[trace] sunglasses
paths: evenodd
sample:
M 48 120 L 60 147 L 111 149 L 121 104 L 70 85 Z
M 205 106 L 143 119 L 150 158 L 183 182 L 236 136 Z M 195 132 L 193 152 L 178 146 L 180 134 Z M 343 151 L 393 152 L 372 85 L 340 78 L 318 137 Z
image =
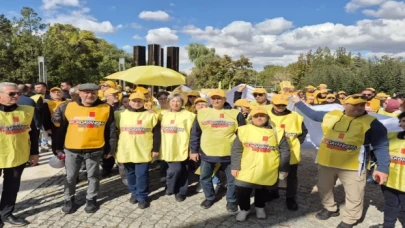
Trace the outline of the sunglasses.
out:
M 372 94 L 361 94 L 364 96 L 372 96 Z
M 20 96 L 22 94 L 19 92 L 12 92 L 8 93 L 9 94 L 5 93 L 10 97 Z
M 258 94 L 256 93 L 252 95 L 255 97 L 260 97 L 264 95 L 265 94 Z
M 276 104 L 273 106 L 280 107 L 286 107 L 288 105 L 280 104 Z
M 333 97 L 328 97 L 330 98 L 326 98 L 329 99 L 336 99 Z
M 355 99 L 365 99 L 364 95 L 354 95 L 346 97 L 346 100 L 350 98 Z

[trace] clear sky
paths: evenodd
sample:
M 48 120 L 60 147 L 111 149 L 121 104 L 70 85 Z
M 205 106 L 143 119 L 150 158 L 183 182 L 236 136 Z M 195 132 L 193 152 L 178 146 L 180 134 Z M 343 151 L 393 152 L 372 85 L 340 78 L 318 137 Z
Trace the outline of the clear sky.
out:
M 56 23 L 71 24 L 82 29 L 90 30 L 106 40 L 131 53 L 131 46 L 157 43 L 164 46 L 173 45 L 180 47 L 181 70 L 189 71 L 192 66 L 188 60 L 184 47 L 191 42 L 199 42 L 216 49 L 218 54 L 227 54 L 235 58 L 244 55 L 250 58 L 257 69 L 268 64 L 286 65 L 297 60 L 298 55 L 311 49 L 327 46 L 333 50 L 339 47 L 345 47 L 350 51 L 363 53 L 366 57 L 376 55 L 392 54 L 394 56 L 405 56 L 405 1 L 383 0 L 223 0 L 59 0 L 0 0 L 0 12 L 9 17 L 17 16 L 23 6 L 32 7 L 43 19 L 47 23 Z

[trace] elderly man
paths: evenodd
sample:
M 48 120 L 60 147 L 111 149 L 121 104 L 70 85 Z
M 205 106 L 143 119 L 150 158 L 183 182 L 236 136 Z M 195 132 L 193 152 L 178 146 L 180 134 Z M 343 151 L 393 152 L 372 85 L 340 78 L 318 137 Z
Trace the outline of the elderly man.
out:
M 197 162 L 201 158 L 201 166 L 200 183 L 203 189 L 206 199 L 200 204 L 204 209 L 208 209 L 214 204 L 215 198 L 215 192 L 212 181 L 212 178 L 216 163 L 221 163 L 221 168 L 225 171 L 227 179 L 227 210 L 230 212 L 236 212 L 238 209 L 236 201 L 234 178 L 231 174 L 230 159 L 232 144 L 236 136 L 235 133 L 238 127 L 246 124 L 244 117 L 238 110 L 232 109 L 228 110 L 223 108 L 226 101 L 225 91 L 221 90 L 213 90 L 209 95 L 211 100 L 212 108 L 205 108 L 198 110 L 197 115 L 192 127 L 190 143 L 191 153 L 189 158 Z
M 2 222 L 0 218 L 0 227 L 4 226 L 3 221 L 12 225 L 23 226 L 29 224 L 25 220 L 17 218 L 13 215 L 14 208 L 20 186 L 21 176 L 28 161 L 33 166 L 37 164 L 39 156 L 38 145 L 38 131 L 35 125 L 34 116 L 34 107 L 22 105 L 17 105 L 18 99 L 20 94 L 16 84 L 3 81 L 0 85 L 0 136 L 1 140 L 0 161 L 0 175 L 4 174 L 3 190 L 0 202 L 0 210 Z
M 333 189 L 338 177 L 342 183 L 346 193 L 346 200 L 345 209 L 343 212 L 343 221 L 339 224 L 339 228 L 353 227 L 362 216 L 366 178 L 367 153 L 370 145 L 373 147 L 374 153 L 378 163 L 378 167 L 373 173 L 373 177 L 382 185 L 387 181 L 390 161 L 388 146 L 387 130 L 376 118 L 367 114 L 366 109 L 367 100 L 363 98 L 361 94 L 348 96 L 345 100 L 344 111 L 335 110 L 330 112 L 315 111 L 307 106 L 296 97 L 293 98 L 297 108 L 305 115 L 315 121 L 322 122 L 323 138 L 321 142 L 317 157 L 318 169 L 318 189 L 324 209 L 317 214 L 316 218 L 320 220 L 326 220 L 333 217 L 339 216 L 339 210 L 338 206 L 334 200 Z
M 265 106 L 270 112 L 271 108 L 271 103 L 267 98 L 267 93 L 266 89 L 262 88 L 255 88 L 252 93 L 256 101 L 251 102 L 250 105 L 253 106 Z M 243 97 L 242 96 L 243 91 L 247 88 L 247 85 L 246 84 L 242 84 L 234 94 L 234 102 L 235 102 Z
M 97 96 L 98 85 L 90 83 L 82 84 L 78 87 L 80 99 L 78 102 L 73 101 L 61 106 L 61 113 L 60 128 L 58 129 L 56 150 L 57 154 L 61 153 L 63 149 L 66 155 L 65 164 L 66 169 L 65 192 L 65 201 L 62 210 L 65 214 L 73 213 L 75 208 L 74 204 L 76 187 L 76 182 L 82 162 L 86 163 L 87 176 L 89 184 L 87 191 L 85 213 L 93 213 L 98 210 L 97 199 L 100 179 L 99 166 L 101 157 L 109 158 L 115 153 L 117 138 L 113 111 L 111 107 L 100 100 Z

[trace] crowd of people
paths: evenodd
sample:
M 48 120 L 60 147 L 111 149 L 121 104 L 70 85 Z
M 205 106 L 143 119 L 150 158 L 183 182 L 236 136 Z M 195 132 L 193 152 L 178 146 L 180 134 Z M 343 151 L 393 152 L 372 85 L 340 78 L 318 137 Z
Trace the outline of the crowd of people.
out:
M 99 208 L 97 201 L 101 177 L 111 175 L 112 168 L 117 165 L 123 181 L 130 193 L 129 202 L 143 209 L 150 206 L 149 193 L 149 169 L 152 161 L 159 160 L 161 172 L 167 195 L 173 195 L 179 203 L 185 201 L 189 188 L 189 176 L 195 173 L 199 174 L 199 185 L 205 196 L 201 207 L 208 210 L 215 202 L 219 182 L 218 173 L 223 172 L 226 177 L 226 210 L 232 213 L 237 212 L 236 221 L 244 222 L 251 212 L 250 198 L 253 193 L 255 213 L 258 219 L 266 219 L 265 203 L 280 197 L 278 192 L 282 183 L 286 183 L 286 207 L 292 211 L 297 211 L 298 169 L 301 158 L 301 146 L 304 142 L 308 132 L 303 116 L 322 123 L 323 137 L 317 156 L 318 173 L 317 186 L 323 208 L 315 217 L 321 221 L 340 215 L 339 205 L 335 202 L 333 192 L 337 179 L 342 183 L 346 194 L 345 208 L 342 212 L 340 228 L 352 227 L 357 224 L 362 216 L 366 181 L 369 174 L 381 187 L 385 202 L 383 223 L 371 227 L 394 227 L 401 209 L 405 210 L 405 183 L 404 179 L 405 149 L 405 111 L 401 96 L 391 97 L 372 88 L 366 88 L 359 94 L 348 95 L 343 91 L 331 92 L 324 83 L 316 88 L 310 84 L 302 91 L 288 85 L 276 93 L 268 94 L 265 88 L 255 88 L 252 93 L 254 102 L 241 97 L 247 85 L 240 85 L 234 95 L 234 107 L 229 104 L 224 90 L 216 89 L 210 91 L 206 100 L 199 91 L 185 92 L 178 88 L 171 92 L 159 91 L 155 96 L 146 88 L 139 86 L 134 89 L 128 87 L 122 88 L 113 81 L 107 81 L 100 84 L 86 83 L 74 87 L 68 82 L 63 82 L 60 87 L 47 88 L 45 83 L 31 84 L 0 82 L 0 140 L 2 149 L 0 153 L 0 171 L 4 176 L 3 191 L 0 204 L 1 217 L 0 228 L 5 222 L 15 225 L 28 225 L 27 221 L 13 215 L 22 172 L 26 166 L 35 166 L 38 162 L 40 150 L 51 149 L 55 156 L 53 160 L 63 164 L 66 171 L 63 212 L 67 214 L 74 213 L 76 208 L 75 201 L 76 186 L 80 170 L 86 169 L 88 183 L 85 212 L 94 214 Z M 404 131 L 397 133 L 388 133 L 384 125 L 369 113 L 376 113 L 397 118 Z M 342 104 L 345 111 L 336 110 L 328 112 L 315 111 L 311 105 Z M 303 115 L 286 108 L 291 101 Z M 371 172 L 367 172 L 370 161 L 377 164 Z M 50 140 L 51 148 L 47 148 Z

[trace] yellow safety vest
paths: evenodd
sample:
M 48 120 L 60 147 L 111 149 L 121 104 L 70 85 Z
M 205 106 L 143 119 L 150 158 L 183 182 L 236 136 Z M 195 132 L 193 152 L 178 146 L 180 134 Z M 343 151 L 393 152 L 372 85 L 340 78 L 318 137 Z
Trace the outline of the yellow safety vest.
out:
M 269 112 L 270 118 L 272 125 L 278 128 L 284 129 L 286 139 L 290 146 L 291 155 L 290 156 L 290 165 L 294 165 L 299 163 L 301 159 L 300 155 L 300 151 L 301 145 L 298 136 L 302 134 L 302 129 L 303 117 L 296 112 L 292 112 L 288 115 L 280 116 L 275 115 L 271 112 Z
M 241 161 L 241 168 L 236 179 L 240 181 L 260 185 L 271 186 L 275 184 L 278 178 L 280 158 L 278 148 L 281 139 L 284 133 L 281 129 L 276 130 L 276 134 L 274 133 L 275 129 L 262 128 L 251 125 L 240 126 L 238 130 L 238 136 L 243 145 L 243 151 Z
M 375 113 L 380 109 L 381 105 L 381 101 L 375 98 L 371 99 L 373 100 L 367 102 L 366 105 L 366 111 L 369 112 Z
M 397 118 L 400 113 L 390 113 L 384 110 L 384 108 L 380 108 L 377 112 L 377 114 L 385 115 L 387 116 L 393 117 L 395 118 L 396 116 Z
M 328 113 L 324 116 L 322 124 L 323 136 L 320 146 L 317 158 L 317 163 L 324 166 L 349 170 L 358 170 L 360 164 L 359 159 L 361 147 L 364 143 L 365 134 L 370 128 L 371 122 L 375 120 L 375 117 L 368 115 L 364 115 L 356 118 L 347 116 L 341 111 L 337 110 Z
M 10 168 L 19 166 L 25 163 L 29 160 L 30 152 L 30 138 L 29 134 L 30 128 L 34 113 L 34 107 L 22 105 L 19 105 L 14 111 L 10 112 L 6 112 L 0 111 L 0 143 L 1 147 L 0 152 L 0 169 L 5 168 Z
M 38 104 L 38 102 L 40 98 L 44 99 L 44 96 L 41 94 L 36 94 L 30 97 L 30 98 L 34 100 L 36 104 L 37 102 Z
M 75 102 L 68 103 L 66 108 L 65 113 L 66 118 L 69 123 L 68 128 L 66 133 L 65 144 L 65 149 L 75 149 L 79 150 L 84 149 L 96 149 L 103 148 L 105 144 L 104 136 L 105 132 L 105 126 L 109 118 L 111 107 L 107 104 L 101 104 L 97 106 L 93 107 L 89 107 L 81 106 Z
M 218 110 L 211 108 L 205 108 L 198 110 L 197 117 L 198 122 L 201 129 L 202 130 L 200 146 L 203 152 L 208 156 L 231 156 L 231 149 L 233 142 L 235 138 L 235 133 L 238 127 L 237 117 L 240 111 L 234 109 L 226 110 L 227 109 Z
M 389 145 L 389 151 L 391 159 L 388 180 L 386 186 L 400 191 L 405 193 L 405 139 L 399 139 L 397 136 L 397 131 L 392 133 L 388 133 Z
M 51 100 L 47 101 L 47 102 L 49 109 L 51 117 L 51 118 L 53 117 L 56 110 L 61 104 L 65 103 L 65 101 L 60 101 Z M 53 122 L 53 123 L 56 127 L 60 127 L 60 123 Z
M 186 110 L 183 110 L 179 112 L 173 112 L 166 110 L 161 113 L 161 139 L 160 159 L 169 162 L 175 162 L 184 161 L 188 158 L 189 150 L 191 128 L 196 115 Z
M 306 92 L 306 98 L 311 97 L 315 98 L 314 92 Z
M 315 97 L 314 100 L 314 104 L 322 104 L 325 100 L 326 102 L 326 96 L 325 98 L 321 98 Z
M 158 122 L 158 114 L 149 113 L 148 111 L 140 112 L 135 112 L 127 110 L 123 110 L 114 113 L 115 117 L 115 123 L 120 132 L 119 135 L 118 147 L 117 149 L 116 158 L 119 163 L 146 163 L 152 161 L 152 156 L 151 156 L 153 145 L 153 133 L 152 131 Z

